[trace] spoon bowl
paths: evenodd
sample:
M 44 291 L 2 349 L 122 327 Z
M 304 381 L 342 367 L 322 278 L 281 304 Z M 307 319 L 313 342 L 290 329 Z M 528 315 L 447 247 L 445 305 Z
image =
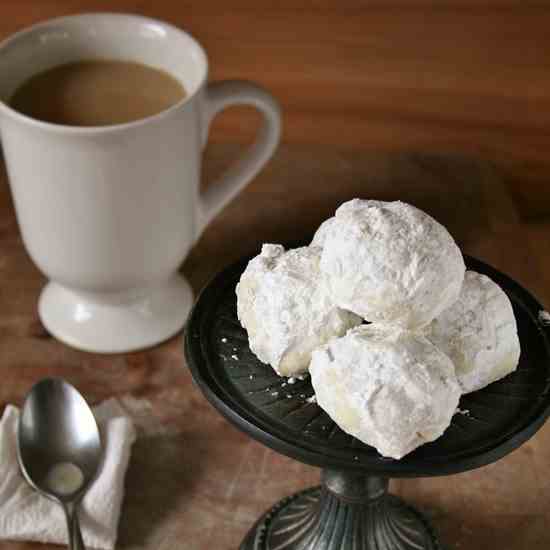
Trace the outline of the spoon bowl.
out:
M 61 379 L 47 378 L 34 385 L 25 399 L 18 427 L 18 458 L 23 475 L 31 486 L 43 495 L 62 505 L 66 515 L 69 532 L 69 546 L 73 549 L 83 548 L 76 508 L 97 474 L 101 459 L 102 449 L 98 426 L 90 408 L 82 396 L 72 385 Z

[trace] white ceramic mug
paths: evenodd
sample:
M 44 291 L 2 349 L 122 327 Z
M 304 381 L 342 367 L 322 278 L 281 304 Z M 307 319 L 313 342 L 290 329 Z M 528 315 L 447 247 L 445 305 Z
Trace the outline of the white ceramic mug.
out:
M 190 288 L 177 269 L 210 220 L 253 178 L 275 152 L 280 136 L 280 109 L 271 95 L 254 84 L 235 81 L 207 84 L 208 62 L 204 50 L 190 35 L 168 24 L 140 16 L 111 14 L 87 14 L 54 19 L 23 30 L 0 44 L 0 136 L 17 216 L 25 246 L 37 266 L 50 280 L 39 298 L 39 314 L 46 328 L 57 338 L 77 348 L 99 352 L 122 352 L 148 347 L 172 336 L 183 326 L 193 299 Z M 126 124 L 98 127 L 72 127 L 36 121 L 9 108 L 8 100 L 19 85 L 34 74 L 60 64 L 91 58 L 121 59 L 138 62 L 163 69 L 183 83 L 188 95 L 185 99 L 157 115 Z M 253 105 L 263 114 L 263 123 L 255 142 L 233 166 L 201 195 L 200 190 L 201 157 L 212 118 L 223 108 L 237 104 Z

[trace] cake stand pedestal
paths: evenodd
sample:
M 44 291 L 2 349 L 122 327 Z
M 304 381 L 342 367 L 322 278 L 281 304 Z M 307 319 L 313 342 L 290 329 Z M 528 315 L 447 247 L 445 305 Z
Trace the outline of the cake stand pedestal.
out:
M 247 335 L 237 319 L 235 287 L 249 257 L 221 272 L 202 292 L 188 320 L 185 336 L 185 354 L 195 382 L 218 411 L 241 430 L 274 450 L 307 464 L 322 468 L 322 484 L 283 499 L 261 517 L 251 529 L 241 545 L 242 550 L 440 550 L 440 545 L 429 523 L 418 511 L 387 491 L 390 477 L 418 477 L 454 474 L 483 466 L 500 459 L 530 438 L 543 424 L 550 412 L 550 330 L 540 319 L 541 305 L 524 289 L 508 277 L 480 261 L 466 257 L 467 267 L 491 277 L 508 295 L 514 308 L 522 350 L 519 366 L 514 373 L 482 390 L 462 396 L 457 413 L 441 438 L 416 450 L 400 460 L 384 458 L 375 450 L 343 432 L 315 403 L 310 378 L 288 379 L 278 377 L 270 367 L 261 363 L 249 349 Z
M 322 475 L 322 486 L 305 490 L 280 501 L 255 524 L 241 545 L 241 550 L 270 550 L 288 548 L 309 550 L 330 549 L 352 550 L 359 549 L 394 550 L 417 549 L 436 550 L 440 547 L 431 527 L 421 514 L 397 497 L 388 493 L 388 478 L 324 469 Z

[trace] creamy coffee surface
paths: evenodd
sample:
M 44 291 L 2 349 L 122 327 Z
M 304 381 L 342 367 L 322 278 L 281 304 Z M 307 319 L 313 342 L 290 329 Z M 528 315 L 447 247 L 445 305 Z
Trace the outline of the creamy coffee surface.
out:
M 52 123 L 73 126 L 104 126 L 131 122 L 157 114 L 170 107 L 185 97 L 186 91 L 180 82 L 164 71 L 139 63 L 112 60 L 87 60 L 58 66 L 33 76 L 21 85 L 11 98 L 10 105 L 16 110 L 26 115 L 39 120 Z

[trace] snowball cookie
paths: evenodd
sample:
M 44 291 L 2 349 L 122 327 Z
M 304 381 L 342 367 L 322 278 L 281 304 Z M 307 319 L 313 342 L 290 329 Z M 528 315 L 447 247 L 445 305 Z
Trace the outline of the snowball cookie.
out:
M 319 268 L 320 249 L 316 247 L 306 247 L 285 251 L 281 245 L 264 244 L 260 254 L 250 261 L 236 288 L 238 317 L 242 325 L 248 332 L 250 348 L 260 360 L 271 365 L 279 375 L 290 376 L 307 371 L 313 349 L 327 342 L 330 338 L 344 334 L 348 329 L 361 323 L 361 319 L 355 315 L 336 307 L 322 281 Z
M 465 271 L 465 266 L 460 250 L 447 230 L 427 214 L 413 206 L 402 202 L 387 202 L 355 199 L 341 205 L 336 212 L 334 220 L 323 227 L 317 240 L 323 242 L 321 262 L 321 269 L 327 279 L 333 298 L 340 307 L 353 312 L 372 322 L 384 323 L 409 329 L 416 329 L 428 324 L 458 298 Z
M 374 447 L 384 456 L 399 459 L 419 446 L 441 436 L 450 423 L 459 401 L 460 389 L 451 360 L 422 335 L 397 328 L 364 325 L 349 331 L 344 337 L 333 340 L 313 353 L 310 368 L 310 375 L 318 403 L 342 429 L 365 443 Z
M 426 337 L 449 356 L 454 363 L 458 380 L 464 393 L 476 391 L 516 370 L 520 355 L 520 346 L 515 318 L 510 300 L 498 285 L 486 276 L 472 271 L 467 271 L 459 298 L 454 304 L 433 321 L 426 331 Z

